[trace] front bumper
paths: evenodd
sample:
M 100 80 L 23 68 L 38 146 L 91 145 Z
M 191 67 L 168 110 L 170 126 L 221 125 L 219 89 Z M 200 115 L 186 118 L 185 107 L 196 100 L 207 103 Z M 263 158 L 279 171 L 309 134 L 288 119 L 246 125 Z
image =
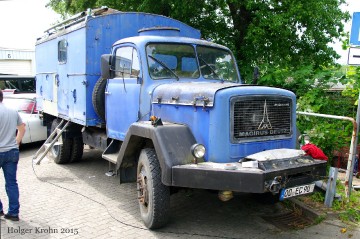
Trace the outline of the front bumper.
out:
M 279 189 L 289 187 L 310 183 L 320 179 L 326 175 L 326 161 L 318 160 L 313 160 L 305 164 L 286 166 L 287 167 L 264 168 L 243 168 L 240 163 L 233 163 L 231 164 L 237 167 L 234 169 L 226 170 L 225 164 L 207 162 L 196 164 L 192 164 L 180 165 L 172 167 L 172 186 L 218 190 L 226 190 L 239 192 L 258 193 L 269 192 L 269 184 L 276 178 L 281 178 Z

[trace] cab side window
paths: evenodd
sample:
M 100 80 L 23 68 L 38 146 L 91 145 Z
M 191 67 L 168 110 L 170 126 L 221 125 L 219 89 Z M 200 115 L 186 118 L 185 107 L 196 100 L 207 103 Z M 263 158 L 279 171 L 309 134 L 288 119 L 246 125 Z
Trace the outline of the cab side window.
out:
M 121 47 L 116 50 L 115 59 L 115 77 L 128 78 L 136 78 L 139 76 L 140 70 L 140 65 L 138 55 L 136 50 L 132 47 Z

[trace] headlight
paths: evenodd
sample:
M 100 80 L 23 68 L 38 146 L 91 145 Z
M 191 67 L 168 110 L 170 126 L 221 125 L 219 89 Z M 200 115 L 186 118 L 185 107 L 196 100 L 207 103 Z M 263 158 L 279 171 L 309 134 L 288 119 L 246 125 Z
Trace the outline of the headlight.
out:
M 191 148 L 191 152 L 194 157 L 198 159 L 203 158 L 205 154 L 205 150 L 206 152 L 204 145 L 200 144 L 193 144 Z

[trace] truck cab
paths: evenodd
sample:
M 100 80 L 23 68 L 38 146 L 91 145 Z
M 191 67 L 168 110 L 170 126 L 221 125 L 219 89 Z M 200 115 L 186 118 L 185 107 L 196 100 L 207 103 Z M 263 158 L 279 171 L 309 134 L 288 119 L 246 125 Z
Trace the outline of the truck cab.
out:
M 197 141 L 202 144 L 208 149 L 205 155 L 207 161 L 228 163 L 241 160 L 248 155 L 266 150 L 281 148 L 295 148 L 296 136 L 293 132 L 295 128 L 295 95 L 288 91 L 275 88 L 245 85 L 241 83 L 241 79 L 234 57 L 228 48 L 208 41 L 181 37 L 173 37 L 153 36 L 144 38 L 140 36 L 120 40 L 113 45 L 110 64 L 104 71 L 110 72 L 105 93 L 106 110 L 107 134 L 112 138 L 123 141 L 132 123 L 148 119 L 152 114 L 164 121 L 185 125 L 189 127 Z M 126 107 L 111 107 L 120 103 Z

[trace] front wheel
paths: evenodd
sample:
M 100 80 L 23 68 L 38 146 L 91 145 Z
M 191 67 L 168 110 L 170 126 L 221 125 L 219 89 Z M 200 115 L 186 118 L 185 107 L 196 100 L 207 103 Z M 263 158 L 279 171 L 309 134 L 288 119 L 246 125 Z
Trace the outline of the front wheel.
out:
M 158 159 L 157 158 L 155 150 L 151 148 L 147 148 L 142 150 L 139 158 L 137 169 L 137 179 L 138 201 L 139 203 L 141 216 L 144 223 L 147 228 L 152 229 L 159 228 L 163 226 L 167 223 L 169 217 L 170 201 L 170 191 L 168 186 L 162 184 L 161 179 L 161 171 Z

